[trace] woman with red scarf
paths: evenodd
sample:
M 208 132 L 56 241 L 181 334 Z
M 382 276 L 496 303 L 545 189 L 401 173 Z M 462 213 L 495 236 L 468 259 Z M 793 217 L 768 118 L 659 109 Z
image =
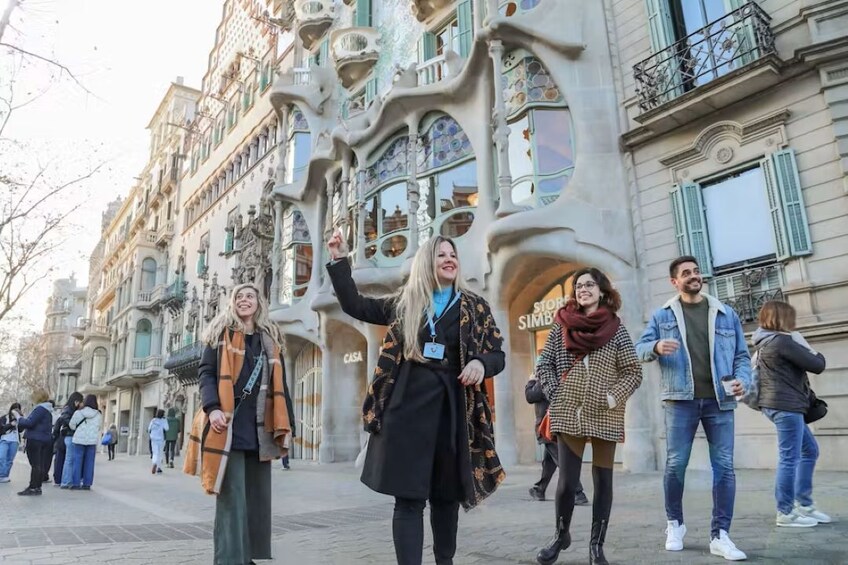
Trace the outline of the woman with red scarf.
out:
M 560 472 L 556 495 L 556 533 L 554 539 L 537 553 L 537 561 L 544 565 L 555 563 L 560 552 L 569 546 L 571 541 L 569 530 L 574 507 L 575 490 L 578 485 L 584 449 L 587 442 L 592 442 L 593 514 L 590 544 L 590 563 L 604 565 L 608 563 L 602 551 L 611 510 L 613 466 L 616 444 L 624 441 L 624 418 L 626 401 L 641 384 L 642 371 L 630 336 L 616 314 L 621 305 L 621 297 L 604 274 L 595 268 L 583 268 L 572 276 L 572 288 L 568 302 L 558 313 L 536 367 L 536 375 L 550 404 L 550 430 L 558 439 Z

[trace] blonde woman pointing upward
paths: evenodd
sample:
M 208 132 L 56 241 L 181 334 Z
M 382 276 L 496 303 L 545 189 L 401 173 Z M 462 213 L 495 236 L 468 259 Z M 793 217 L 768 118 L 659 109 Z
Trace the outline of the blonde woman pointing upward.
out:
M 459 504 L 470 509 L 493 492 L 505 476 L 494 448 L 491 413 L 483 384 L 484 379 L 500 373 L 505 365 L 501 338 L 487 301 L 463 288 L 456 246 L 451 239 L 437 236 L 424 243 L 414 256 L 408 281 L 391 298 L 367 298 L 358 293 L 340 234 L 336 232 L 327 243 L 332 261 L 326 266 L 342 310 L 358 320 L 388 327 L 374 375 L 363 409 L 364 429 L 371 434 L 361 479 L 372 490 L 395 497 L 393 536 L 397 560 L 400 565 L 418 565 L 422 562 L 424 506 L 429 499 L 435 561 L 440 565 L 451 565 L 455 555 Z

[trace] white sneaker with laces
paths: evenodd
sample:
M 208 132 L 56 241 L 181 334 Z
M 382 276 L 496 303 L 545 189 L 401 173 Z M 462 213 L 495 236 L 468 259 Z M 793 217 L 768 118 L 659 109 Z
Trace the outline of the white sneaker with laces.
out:
M 679 551 L 683 550 L 683 538 L 686 532 L 686 528 L 685 524 L 679 524 L 677 520 L 667 521 L 667 530 L 666 528 L 667 537 L 665 547 L 667 551 Z
M 802 516 L 811 518 L 817 521 L 817 523 L 831 523 L 832 521 L 831 517 L 817 509 L 814 504 L 807 506 L 800 505 L 796 503 L 794 512 Z
M 8 483 L 10 482 L 10 478 L 8 477 L 0 477 L 0 483 Z
M 813 527 L 819 524 L 816 519 L 800 514 L 796 509 L 787 514 L 777 511 L 776 526 L 780 527 L 803 528 Z
M 734 561 L 747 560 L 747 555 L 736 547 L 725 530 L 720 530 L 719 537 L 715 538 L 710 541 L 710 550 L 711 554 L 721 556 L 727 560 Z

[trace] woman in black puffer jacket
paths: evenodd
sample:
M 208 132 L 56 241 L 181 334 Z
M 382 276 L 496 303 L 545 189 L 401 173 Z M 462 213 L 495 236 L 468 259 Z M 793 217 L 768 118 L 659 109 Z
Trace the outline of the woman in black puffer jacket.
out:
M 776 525 L 780 527 L 808 527 L 830 522 L 830 517 L 816 509 L 812 497 L 812 478 L 819 452 L 816 440 L 804 419 L 809 404 L 811 390 L 807 372 L 822 373 L 825 368 L 825 358 L 819 353 L 815 352 L 795 329 L 795 310 L 786 302 L 773 301 L 765 303 L 759 314 L 760 326 L 752 336 L 757 353 L 756 365 L 759 379 L 759 392 L 758 403 L 764 415 L 774 423 L 777 431 L 779 455 L 775 491 L 777 506 Z

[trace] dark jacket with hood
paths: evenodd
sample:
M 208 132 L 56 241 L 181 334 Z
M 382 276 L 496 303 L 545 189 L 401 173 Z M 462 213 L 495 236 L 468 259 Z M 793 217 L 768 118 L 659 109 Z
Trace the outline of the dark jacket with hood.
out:
M 75 411 L 74 407 L 66 405 L 62 410 L 58 418 L 53 426 L 53 436 L 58 439 L 62 439 L 65 437 L 73 436 L 74 431 L 69 428 L 69 422 Z
M 759 383 L 759 396 L 758 403 L 760 407 L 784 411 L 802 413 L 806 412 L 809 406 L 809 396 L 810 388 L 807 371 L 819 374 L 825 370 L 825 358 L 819 353 L 813 353 L 803 345 L 793 340 L 791 335 L 758 328 L 752 336 L 753 343 L 758 352 L 757 364 Z
M 25 436 L 28 441 L 35 442 L 52 443 L 52 419 L 51 404 L 46 402 L 38 405 L 31 412 L 28 417 L 23 417 L 18 420 L 18 426 L 19 430 L 25 430 Z

